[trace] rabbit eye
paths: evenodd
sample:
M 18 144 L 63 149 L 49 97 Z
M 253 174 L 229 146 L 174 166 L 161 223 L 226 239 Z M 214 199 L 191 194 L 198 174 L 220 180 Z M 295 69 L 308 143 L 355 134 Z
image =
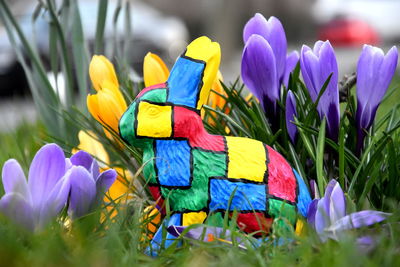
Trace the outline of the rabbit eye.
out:
M 158 108 L 153 106 L 149 108 L 148 111 L 149 115 L 154 116 L 158 114 L 159 112 Z

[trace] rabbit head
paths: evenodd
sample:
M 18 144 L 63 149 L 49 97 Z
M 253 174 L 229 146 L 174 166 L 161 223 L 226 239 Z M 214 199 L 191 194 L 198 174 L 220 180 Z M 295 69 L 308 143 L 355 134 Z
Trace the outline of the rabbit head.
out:
M 169 78 L 165 83 L 145 88 L 139 94 L 120 119 L 119 128 L 121 136 L 125 141 L 134 146 L 143 146 L 153 139 L 171 139 L 188 138 L 189 135 L 204 131 L 200 115 L 200 111 L 203 105 L 207 101 L 211 86 L 215 79 L 219 68 L 221 54 L 219 44 L 204 36 L 198 38 L 188 45 L 185 51 L 176 61 L 171 71 Z

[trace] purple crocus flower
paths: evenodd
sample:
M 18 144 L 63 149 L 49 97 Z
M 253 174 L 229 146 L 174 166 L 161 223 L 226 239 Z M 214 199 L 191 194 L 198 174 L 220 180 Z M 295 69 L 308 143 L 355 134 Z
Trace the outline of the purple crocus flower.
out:
M 8 160 L 4 165 L 2 171 L 2 181 L 6 193 L 0 200 L 0 212 L 18 224 L 30 231 L 39 231 L 45 227 L 65 206 L 70 195 L 69 213 L 74 217 L 79 217 L 87 213 L 101 201 L 102 194 L 109 188 L 116 178 L 116 172 L 111 169 L 100 174 L 97 162 L 87 153 L 83 151 L 79 151 L 70 159 L 66 158 L 62 149 L 57 144 L 47 144 L 40 149 L 36 154 L 31 164 L 29 171 L 28 181 L 26 180 L 25 175 L 19 163 L 14 159 Z
M 243 81 L 249 89 L 259 100 L 266 114 L 269 119 L 274 118 L 277 113 L 277 102 L 280 98 L 280 87 L 278 82 L 278 78 L 276 64 L 276 60 L 272 49 L 269 43 L 260 35 L 254 34 L 247 41 L 243 51 L 241 67 L 241 73 Z
M 84 151 L 79 151 L 70 158 L 72 166 L 71 168 L 75 170 L 75 175 L 70 175 L 70 180 L 71 188 L 68 213 L 73 218 L 78 218 L 90 212 L 95 208 L 98 207 L 102 200 L 104 194 L 116 180 L 117 174 L 115 170 L 111 169 L 105 171 L 101 173 L 99 171 L 99 167 L 97 162 L 91 155 Z
M 285 71 L 286 58 L 287 48 L 287 42 L 285 32 L 280 20 L 273 16 L 271 16 L 267 21 L 264 16 L 258 13 L 256 13 L 246 24 L 243 31 L 243 35 L 244 43 L 246 44 L 252 35 L 256 34 L 260 36 L 267 41 L 271 48 L 275 59 L 275 66 L 277 74 L 278 82 L 282 79 Z
M 339 184 L 336 180 L 331 180 L 327 186 L 325 191 L 325 195 L 320 199 L 314 199 L 309 207 L 307 218 L 309 223 L 316 231 L 322 241 L 326 241 L 329 238 L 339 240 L 342 238 L 346 230 L 368 226 L 385 220 L 390 214 L 378 211 L 367 210 L 346 214 L 346 198 Z
M 312 101 L 316 101 L 321 90 L 328 77 L 332 74 L 330 81 L 324 93 L 320 99 L 317 108 L 320 118 L 326 117 L 327 125 L 327 136 L 336 141 L 338 137 L 339 121 L 340 112 L 339 109 L 338 73 L 338 67 L 334 51 L 329 41 L 321 42 L 323 41 L 317 41 L 312 49 L 304 44 L 301 51 L 300 62 L 301 72 L 306 86 L 310 94 Z
M 286 116 L 286 125 L 289 136 L 292 143 L 295 144 L 298 132 L 297 127 L 293 122 L 294 122 L 294 117 L 297 116 L 296 107 L 296 100 L 291 90 L 289 90 L 287 94 L 285 108 L 286 106 L 285 118 Z
M 31 164 L 29 171 L 28 181 L 26 181 L 25 175 L 19 163 L 14 159 L 8 160 L 4 165 L 2 171 L 2 181 L 6 193 L 0 200 L 0 212 L 18 224 L 31 231 L 40 230 L 52 219 L 56 216 L 65 205 L 67 201 L 70 188 L 69 177 L 77 174 L 74 170 L 68 170 L 64 154 L 61 148 L 55 144 L 49 144 L 42 147 L 35 156 Z
M 364 45 L 362 52 L 358 61 L 357 70 L 357 104 L 356 119 L 358 136 L 357 143 L 357 151 L 360 152 L 366 133 L 373 123 L 377 109 L 385 94 L 396 70 L 398 59 L 398 50 L 394 45 L 385 56 L 384 52 L 379 48 L 368 45 Z
M 298 53 L 296 52 L 286 55 L 287 51 L 287 42 L 285 33 L 281 23 L 276 17 L 270 17 L 268 21 L 260 14 L 258 13 L 246 23 L 243 33 L 243 37 L 245 45 L 242 56 L 241 70 L 241 74 L 243 81 L 249 89 L 259 100 L 266 114 L 272 125 L 273 129 L 279 127 L 278 108 L 277 101 L 280 100 L 280 92 L 281 84 L 287 85 L 290 73 L 296 65 L 298 60 Z

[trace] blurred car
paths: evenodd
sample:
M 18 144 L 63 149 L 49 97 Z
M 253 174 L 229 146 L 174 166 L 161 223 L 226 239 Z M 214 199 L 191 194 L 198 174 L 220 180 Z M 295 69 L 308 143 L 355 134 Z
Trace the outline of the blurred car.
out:
M 400 4 L 400 0 L 317 0 L 312 7 L 312 14 L 314 18 L 319 25 L 318 38 L 324 40 L 328 39 L 334 44 L 338 46 L 358 46 L 365 43 L 374 44 L 386 41 L 395 41 L 400 40 L 400 17 L 399 19 Z
M 128 61 L 135 70 L 140 74 L 142 69 L 142 63 L 144 55 L 149 51 L 157 53 L 167 61 L 171 61 L 186 46 L 188 37 L 188 31 L 183 21 L 175 17 L 163 16 L 160 12 L 143 2 L 136 1 L 130 5 L 132 37 L 131 47 Z M 22 68 L 18 62 L 14 49 L 9 41 L 5 27 L 0 24 L 0 96 L 18 94 L 23 94 L 27 87 L 27 83 Z M 32 23 L 32 16 L 38 1 L 16 1 L 17 9 L 15 13 L 16 18 L 22 30 L 29 41 L 35 43 L 38 51 L 44 61 L 49 63 L 49 26 L 46 13 L 39 16 L 36 20 L 34 26 Z M 90 47 L 94 46 L 97 18 L 98 0 L 81 0 L 77 1 L 81 18 L 84 36 Z M 123 12 L 120 12 L 119 19 L 115 26 L 112 22 L 114 14 L 117 7 L 117 1 L 110 0 L 108 3 L 106 24 L 104 34 L 106 55 L 110 50 L 113 40 L 117 35 L 120 41 L 126 34 L 126 30 Z M 62 2 L 58 0 L 57 3 Z

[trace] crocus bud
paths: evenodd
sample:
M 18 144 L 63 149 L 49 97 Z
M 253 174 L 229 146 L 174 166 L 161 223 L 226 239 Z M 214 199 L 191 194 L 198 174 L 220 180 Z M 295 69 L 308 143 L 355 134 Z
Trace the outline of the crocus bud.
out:
M 357 143 L 357 151 L 360 152 L 366 132 L 371 126 L 374 120 L 378 106 L 386 92 L 396 70 L 398 59 L 398 50 L 394 45 L 385 56 L 383 51 L 379 48 L 368 45 L 364 45 L 363 50 L 358 61 L 357 70 L 357 104 L 356 119 L 358 136 Z
M 93 86 L 97 92 L 101 89 L 103 82 L 107 80 L 113 83 L 118 87 L 119 87 L 118 80 L 115 72 L 114 67 L 112 64 L 105 56 L 101 55 L 94 55 L 90 63 L 89 68 L 89 73 Z
M 326 82 L 330 75 L 332 75 L 325 91 L 319 101 L 317 108 L 320 118 L 326 117 L 327 125 L 327 134 L 329 138 L 336 141 L 338 137 L 339 123 L 340 116 L 339 103 L 338 78 L 338 67 L 334 51 L 329 41 L 318 41 L 315 44 L 313 49 L 305 45 L 302 47 L 300 61 L 301 72 L 306 86 L 310 94 L 312 100 L 315 102 L 325 82 Z
M 169 75 L 169 71 L 167 67 L 161 58 L 158 55 L 148 52 L 144 58 L 143 69 L 143 74 L 145 86 L 148 87 L 154 85 L 163 83 L 167 80 Z

